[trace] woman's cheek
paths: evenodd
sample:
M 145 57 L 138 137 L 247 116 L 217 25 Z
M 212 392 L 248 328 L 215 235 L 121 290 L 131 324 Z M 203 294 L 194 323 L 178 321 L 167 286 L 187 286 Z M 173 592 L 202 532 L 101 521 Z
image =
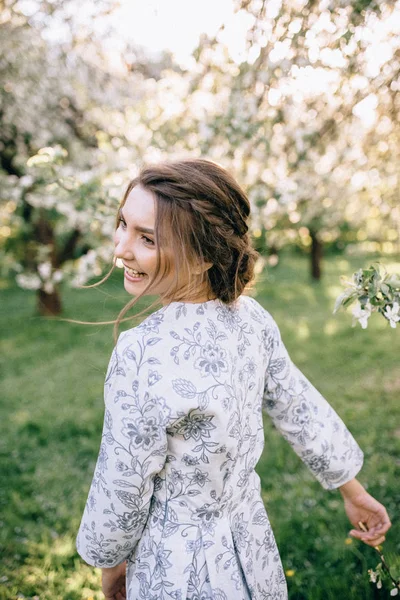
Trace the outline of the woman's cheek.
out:
M 119 242 L 120 236 L 119 238 L 118 230 L 116 230 L 114 234 L 114 245 L 116 246 Z

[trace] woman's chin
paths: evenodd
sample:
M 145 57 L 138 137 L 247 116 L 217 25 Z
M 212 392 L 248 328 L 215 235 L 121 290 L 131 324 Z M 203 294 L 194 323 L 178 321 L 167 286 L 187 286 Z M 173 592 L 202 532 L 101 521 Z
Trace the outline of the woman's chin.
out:
M 140 294 L 140 293 L 143 288 L 143 286 L 141 286 L 139 282 L 132 282 L 128 280 L 125 277 L 124 284 L 125 290 L 128 292 L 132 295 L 136 295 Z

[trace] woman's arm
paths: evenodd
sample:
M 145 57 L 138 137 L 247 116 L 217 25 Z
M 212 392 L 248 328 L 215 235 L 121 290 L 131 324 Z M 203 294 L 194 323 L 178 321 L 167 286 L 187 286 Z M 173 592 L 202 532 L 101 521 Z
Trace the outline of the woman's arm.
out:
M 264 333 L 267 358 L 263 406 L 276 427 L 325 489 L 336 489 L 356 477 L 363 464 L 363 453 L 342 420 L 321 394 L 295 365 L 292 361 L 282 340 L 279 329 L 273 318 L 269 315 Z
M 364 532 L 357 529 L 350 530 L 350 535 L 373 547 L 378 545 L 384 542 L 386 533 L 391 526 L 391 523 L 385 507 L 381 504 L 367 492 L 358 480 L 354 478 L 338 488 L 341 493 L 344 500 L 344 505 L 346 513 L 350 521 L 354 526 L 359 527 L 360 522 L 367 526 L 368 531 Z
M 89 565 L 102 568 L 117 567 L 132 553 L 139 540 L 148 519 L 155 477 L 163 468 L 166 460 L 167 444 L 166 424 L 160 398 L 153 386 L 149 388 L 149 369 L 153 366 L 147 362 L 139 374 L 129 360 L 133 345 L 132 336 L 120 338 L 111 358 L 105 384 L 105 414 L 101 446 L 86 506 L 77 537 L 77 551 Z

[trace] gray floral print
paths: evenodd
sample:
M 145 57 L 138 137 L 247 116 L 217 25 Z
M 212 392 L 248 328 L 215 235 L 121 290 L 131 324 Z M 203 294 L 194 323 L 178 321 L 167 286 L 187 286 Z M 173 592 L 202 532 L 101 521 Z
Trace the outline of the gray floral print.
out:
M 77 550 L 87 563 L 99 567 L 110 567 L 127 560 L 127 597 L 131 600 L 285 600 L 287 596 L 285 579 L 274 537 L 261 496 L 260 480 L 254 469 L 264 447 L 262 408 L 270 419 L 326 490 L 336 488 L 355 476 L 362 465 L 362 452 L 334 410 L 290 360 L 276 323 L 268 312 L 252 298 L 243 296 L 230 306 L 214 300 L 199 304 L 173 303 L 152 314 L 139 326 L 121 334 L 109 362 L 104 387 L 105 413 L 101 444 L 87 503 L 77 538 Z

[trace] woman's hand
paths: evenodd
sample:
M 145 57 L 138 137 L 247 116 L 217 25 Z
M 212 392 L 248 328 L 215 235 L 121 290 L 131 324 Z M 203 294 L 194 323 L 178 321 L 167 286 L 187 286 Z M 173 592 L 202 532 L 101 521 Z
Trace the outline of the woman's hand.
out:
M 102 590 L 106 600 L 126 600 L 126 562 L 111 568 L 102 568 Z
M 385 535 L 391 526 L 391 523 L 385 507 L 369 494 L 357 480 L 353 479 L 339 488 L 344 500 L 344 505 L 346 513 L 351 523 L 359 529 L 350 530 L 350 535 L 373 547 L 377 546 L 385 541 Z M 369 531 L 361 531 L 359 527 L 359 522 L 363 523 Z

